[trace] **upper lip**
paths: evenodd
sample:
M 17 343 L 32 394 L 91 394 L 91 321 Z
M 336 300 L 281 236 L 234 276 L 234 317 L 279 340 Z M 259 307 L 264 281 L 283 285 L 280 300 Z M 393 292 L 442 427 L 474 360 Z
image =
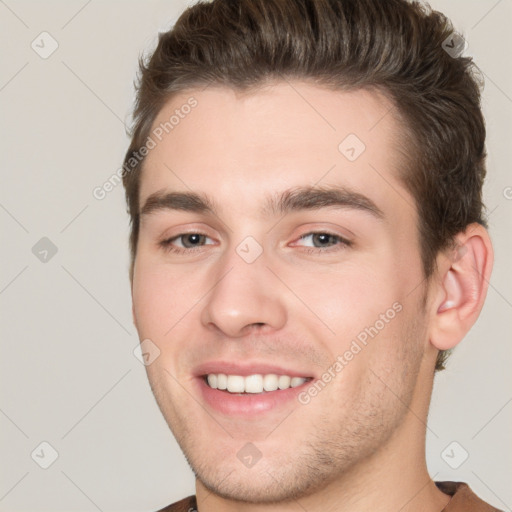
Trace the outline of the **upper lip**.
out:
M 201 364 L 194 369 L 194 374 L 199 377 L 210 374 L 221 374 L 247 376 L 257 374 L 263 374 L 261 375 L 271 374 L 284 375 L 292 377 L 314 377 L 309 370 L 305 370 L 286 368 L 274 364 L 262 363 L 246 363 L 223 361 L 210 361 Z

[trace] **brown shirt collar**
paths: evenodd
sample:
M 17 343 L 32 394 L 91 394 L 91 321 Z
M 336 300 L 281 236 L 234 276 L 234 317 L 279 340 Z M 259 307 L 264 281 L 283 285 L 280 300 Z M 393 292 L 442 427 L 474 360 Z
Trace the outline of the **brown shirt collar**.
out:
M 470 488 L 466 483 L 458 482 L 436 482 L 437 487 L 446 494 L 452 496 L 451 500 L 442 512 L 500 512 L 499 509 L 493 507 L 480 499 L 477 495 L 472 492 Z
M 443 492 L 453 497 L 442 512 L 501 512 L 501 511 L 484 502 L 474 494 L 466 483 L 458 482 L 436 482 L 437 487 Z M 195 496 L 191 496 L 180 501 L 170 505 L 157 512 L 197 512 L 197 505 Z

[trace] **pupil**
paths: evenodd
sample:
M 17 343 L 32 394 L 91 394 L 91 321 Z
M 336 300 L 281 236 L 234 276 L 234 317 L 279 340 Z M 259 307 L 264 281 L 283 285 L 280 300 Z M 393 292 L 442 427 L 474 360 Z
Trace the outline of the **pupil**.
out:
M 197 245 L 201 240 L 201 236 L 203 235 L 195 234 L 189 234 L 185 239 L 185 246 L 190 246 Z
M 315 235 L 317 242 L 321 245 L 325 245 L 329 243 L 330 241 L 331 235 L 327 234 L 317 234 Z

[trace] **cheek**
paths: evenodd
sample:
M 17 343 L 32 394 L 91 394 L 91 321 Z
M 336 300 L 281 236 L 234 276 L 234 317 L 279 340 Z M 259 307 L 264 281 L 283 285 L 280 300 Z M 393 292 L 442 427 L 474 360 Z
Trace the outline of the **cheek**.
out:
M 340 392 L 344 397 L 356 392 L 357 388 L 371 377 L 370 367 L 376 370 L 381 369 L 387 372 L 401 356 L 404 340 L 404 327 L 415 318 L 409 312 L 411 296 L 406 303 L 407 295 L 410 291 L 409 286 L 397 267 L 393 265 L 391 260 L 380 259 L 361 267 L 354 265 L 336 273 L 322 274 L 302 274 L 299 280 L 295 281 L 297 295 L 303 297 L 314 313 L 305 312 L 303 308 L 298 308 L 290 315 L 317 340 L 319 350 L 323 350 L 331 365 L 338 363 L 332 370 L 337 376 L 333 389 L 341 385 Z
M 187 276 L 182 275 L 174 276 L 157 264 L 146 264 L 139 262 L 135 270 L 133 284 L 133 303 L 140 337 L 153 339 L 156 343 L 168 336 L 169 332 L 190 309 L 192 291 L 187 281 Z
M 305 298 L 304 302 L 310 305 L 312 311 L 329 327 L 336 338 L 343 338 L 348 335 L 355 336 L 362 330 L 378 321 L 381 315 L 386 313 L 403 296 L 402 285 L 390 269 L 375 264 L 362 267 L 353 266 L 338 272 L 332 272 L 328 274 L 301 275 L 299 279 L 295 281 L 297 296 Z M 392 310 L 389 316 L 395 316 Z

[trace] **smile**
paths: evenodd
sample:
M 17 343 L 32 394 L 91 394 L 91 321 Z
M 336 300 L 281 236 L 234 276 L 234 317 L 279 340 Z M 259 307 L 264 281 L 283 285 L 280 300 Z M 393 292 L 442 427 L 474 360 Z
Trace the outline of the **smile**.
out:
M 287 375 L 267 374 L 254 374 L 246 376 L 225 374 L 223 373 L 211 373 L 204 376 L 206 382 L 210 388 L 223 391 L 234 394 L 258 394 L 280 390 L 284 390 L 300 386 L 311 379 L 310 377 L 292 377 Z

